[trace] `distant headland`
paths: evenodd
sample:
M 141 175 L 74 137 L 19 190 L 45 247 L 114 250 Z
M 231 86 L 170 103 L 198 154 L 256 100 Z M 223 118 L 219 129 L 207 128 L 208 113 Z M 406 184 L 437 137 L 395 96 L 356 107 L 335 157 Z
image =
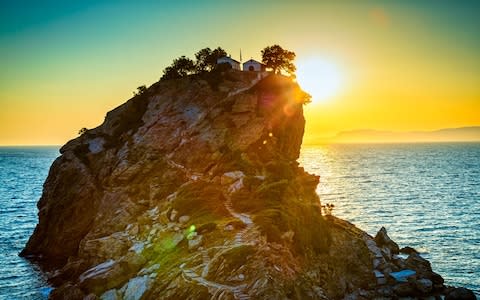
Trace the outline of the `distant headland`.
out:
M 407 131 L 403 132 L 397 131 L 388 131 L 368 129 L 363 129 L 346 131 L 342 131 L 331 137 L 321 138 L 311 137 L 305 141 L 308 144 L 339 143 L 410 143 L 433 142 L 480 142 L 480 126 L 471 126 L 469 127 L 447 128 L 431 131 Z

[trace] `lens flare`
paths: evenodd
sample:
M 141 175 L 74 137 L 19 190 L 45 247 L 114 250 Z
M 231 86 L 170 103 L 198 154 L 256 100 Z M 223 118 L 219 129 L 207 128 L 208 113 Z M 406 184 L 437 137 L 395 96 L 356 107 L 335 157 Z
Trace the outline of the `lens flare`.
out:
M 300 60 L 297 64 L 297 70 L 296 74 L 298 83 L 304 90 L 312 95 L 312 101 L 325 101 L 333 97 L 339 92 L 343 84 L 343 80 L 341 72 L 338 66 L 332 62 L 318 58 L 307 58 L 309 59 Z

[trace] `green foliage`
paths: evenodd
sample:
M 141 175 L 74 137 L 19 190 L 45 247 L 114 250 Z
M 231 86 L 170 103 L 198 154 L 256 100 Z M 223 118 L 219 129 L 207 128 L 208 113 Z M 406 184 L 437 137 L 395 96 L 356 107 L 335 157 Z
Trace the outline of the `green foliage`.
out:
M 253 189 L 253 193 L 244 189 L 237 192 L 232 195 L 233 206 L 237 211 L 252 213 L 256 213 L 268 208 L 279 207 L 288 184 L 288 180 L 274 181 L 276 182 L 265 181 L 257 187 L 249 186 Z
M 286 232 L 291 231 L 294 233 L 293 240 L 293 246 L 297 253 L 305 254 L 310 251 L 319 252 L 327 252 L 330 241 L 330 236 L 328 228 L 317 207 L 302 202 L 295 199 L 289 199 L 289 201 L 282 201 L 278 206 L 270 208 L 264 209 L 255 214 L 254 222 L 266 236 L 268 241 L 280 243 L 284 242 L 283 237 Z
M 327 250 L 330 238 L 328 229 L 325 223 L 320 210 L 320 206 L 315 204 L 318 200 L 317 197 L 310 199 L 308 194 L 303 194 L 302 198 L 298 198 L 298 183 L 289 179 L 284 179 L 273 181 L 275 178 L 268 176 L 260 185 L 252 178 L 246 186 L 246 189 L 241 190 L 232 195 L 232 201 L 234 209 L 241 212 L 246 212 L 252 214 L 254 222 L 259 228 L 262 233 L 266 236 L 268 241 L 280 243 L 288 242 L 286 238 L 286 233 L 290 231 L 294 233 L 293 238 L 293 248 L 300 254 L 305 254 L 310 251 L 322 252 Z
M 327 203 L 321 206 L 322 210 L 322 213 L 326 216 L 331 216 L 334 208 L 335 206 L 335 205 L 331 203 Z
M 191 59 L 186 57 L 185 55 L 173 60 L 172 65 L 164 69 L 163 73 L 164 73 L 161 79 L 162 80 L 166 80 L 179 78 L 184 77 L 190 74 L 193 74 L 195 70 L 195 63 Z
M 234 273 L 238 269 L 248 263 L 249 257 L 255 254 L 255 248 L 251 245 L 241 245 L 228 249 L 216 256 L 210 263 L 209 271 L 206 278 L 210 280 L 228 270 L 228 273 Z
M 312 99 L 311 101 L 312 96 L 308 93 L 302 90 L 298 87 L 298 97 L 301 103 L 305 105 L 311 103 Z
M 199 50 L 195 55 L 196 62 L 185 56 L 182 56 L 174 60 L 170 66 L 166 67 L 163 71 L 163 75 L 160 80 L 167 80 L 179 78 L 187 76 L 191 74 L 198 74 L 215 70 L 217 67 L 217 59 L 227 55 L 226 51 L 220 47 L 212 50 L 209 47 Z
M 222 253 L 222 257 L 224 258 L 224 263 L 227 270 L 235 270 L 242 266 L 246 264 L 249 256 L 255 254 L 255 248 L 250 245 L 241 245 L 230 249 L 226 252 Z
M 197 218 L 196 222 L 199 222 L 198 218 L 204 218 L 210 221 L 213 221 L 215 215 L 220 216 L 229 216 L 229 212 L 225 209 L 224 204 L 225 199 L 221 191 L 213 186 L 209 183 L 200 181 L 197 181 L 182 187 L 178 191 L 175 200 L 172 204 L 173 208 L 179 212 L 179 215 L 189 215 L 193 221 L 193 219 Z
M 287 223 L 289 218 L 287 213 L 278 208 L 271 208 L 269 209 L 265 209 L 261 211 L 255 215 L 254 220 L 255 224 L 259 227 L 262 233 L 266 235 L 268 241 L 271 242 L 282 243 L 282 235 L 287 232 L 289 227 Z
M 88 130 L 88 129 L 84 127 L 80 129 L 78 133 L 80 135 L 81 135 L 85 134 Z
M 212 50 L 208 47 L 198 51 L 195 55 L 196 60 L 195 64 L 196 72 L 199 73 L 211 71 L 216 67 L 218 59 L 227 55 L 226 51 L 220 47 L 215 48 L 217 49 Z
M 143 123 L 142 118 L 147 108 L 148 104 L 148 97 L 134 97 L 128 101 L 118 108 L 108 113 L 106 118 L 111 120 L 113 129 L 112 136 L 112 146 L 120 144 L 124 142 L 118 138 L 124 133 L 130 130 L 136 131 Z M 113 113 L 117 111 L 116 115 Z
M 134 91 L 133 93 L 135 96 L 142 95 L 147 92 L 147 87 L 144 85 L 140 85 L 142 86 L 137 87 L 137 91 Z
M 220 168 L 218 168 L 217 172 L 222 174 L 226 172 L 235 170 L 239 170 L 243 172 L 247 175 L 251 174 L 255 172 L 255 167 L 252 161 L 246 156 L 244 156 L 240 150 L 230 151 L 229 149 L 225 149 L 225 151 L 220 160 Z M 231 98 L 231 100 L 220 103 L 223 111 L 230 111 L 234 103 Z
M 216 66 L 214 70 L 218 73 L 224 72 L 232 69 L 232 65 L 231 65 L 228 63 L 221 63 L 217 65 Z
M 278 181 L 272 182 L 266 182 L 259 187 L 256 192 L 257 197 L 263 200 L 265 206 L 270 207 L 274 205 L 279 203 L 284 195 L 285 191 L 289 184 L 288 179 L 283 179 Z
M 267 46 L 261 51 L 262 55 L 262 61 L 266 66 L 267 68 L 271 68 L 274 73 L 280 73 L 282 70 L 289 74 L 293 74 L 295 72 L 296 68 L 293 62 L 296 56 L 294 52 L 284 49 L 278 45 L 274 45 L 272 46 Z
M 288 161 L 281 161 L 279 160 L 277 161 L 274 160 L 269 162 L 265 165 L 265 169 L 273 180 L 290 179 L 294 177 L 295 175 L 294 170 Z

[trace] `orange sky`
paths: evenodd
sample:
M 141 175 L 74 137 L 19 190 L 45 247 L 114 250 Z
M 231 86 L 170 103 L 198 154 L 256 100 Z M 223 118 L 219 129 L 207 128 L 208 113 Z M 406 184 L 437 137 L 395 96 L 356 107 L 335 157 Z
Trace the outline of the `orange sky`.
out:
M 307 127 L 305 140 L 311 142 L 344 130 L 371 129 L 400 131 L 409 130 L 430 130 L 442 128 L 480 125 L 480 39 L 476 28 L 480 28 L 480 21 L 476 14 L 480 5 L 473 3 L 456 4 L 446 1 L 408 1 L 381 3 L 374 1 L 345 1 L 335 4 L 329 1 L 245 1 L 233 4 L 217 1 L 163 3 L 119 1 L 114 4 L 108 1 L 86 1 L 75 6 L 67 3 L 51 5 L 40 4 L 34 1 L 27 7 L 12 3 L 0 8 L 0 64 L 0 145 L 64 144 L 68 139 L 74 138 L 81 127 L 91 128 L 100 124 L 107 112 L 130 98 L 137 85 L 155 83 L 172 59 L 181 55 L 192 56 L 199 48 L 222 46 L 236 58 L 241 47 L 244 58 L 259 58 L 262 47 L 276 43 L 296 52 L 298 60 L 320 59 L 334 65 L 341 77 L 341 83 L 335 94 L 320 101 L 315 100 L 306 107 Z

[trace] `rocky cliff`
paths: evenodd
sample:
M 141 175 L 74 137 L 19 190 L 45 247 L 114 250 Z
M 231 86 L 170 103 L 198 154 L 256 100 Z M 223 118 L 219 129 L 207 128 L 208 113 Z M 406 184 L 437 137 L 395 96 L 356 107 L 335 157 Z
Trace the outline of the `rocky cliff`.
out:
M 103 124 L 81 135 L 61 148 L 61 156 L 53 163 L 38 205 L 39 223 L 22 254 L 41 264 L 55 289 L 50 295 L 51 299 L 339 299 L 369 299 L 379 296 L 429 295 L 443 291 L 443 279 L 431 270 L 430 264 L 411 249 L 408 258 L 398 256 L 398 247 L 383 230 L 374 238 L 346 222 L 330 216 L 322 216 L 322 208 L 315 190 L 319 178 L 304 171 L 297 163 L 304 131 L 303 103 L 307 95 L 290 79 L 282 76 L 232 71 L 226 71 L 156 83 L 145 92 L 108 113 Z

